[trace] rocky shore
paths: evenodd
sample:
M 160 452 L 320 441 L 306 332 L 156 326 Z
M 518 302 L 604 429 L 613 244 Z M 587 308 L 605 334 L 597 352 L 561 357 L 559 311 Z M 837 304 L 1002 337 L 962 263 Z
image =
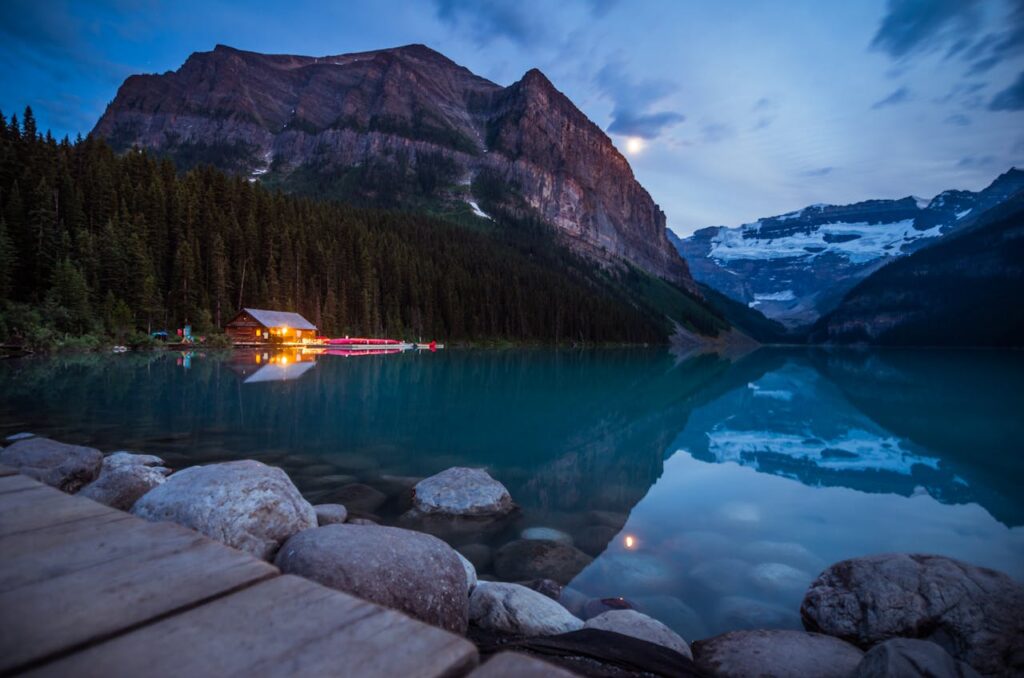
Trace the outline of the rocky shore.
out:
M 172 469 L 158 456 L 125 451 L 109 453 L 26 434 L 6 438 L 0 463 L 66 492 L 76 493 L 151 521 L 171 521 L 272 563 L 281 570 L 386 606 L 473 640 L 485 656 L 509 649 L 534 655 L 581 675 L 774 676 L 1024 676 L 1024 586 L 1002 573 L 937 555 L 892 553 L 845 560 L 827 567 L 808 588 L 799 611 L 805 630 L 741 630 L 703 639 L 685 639 L 660 620 L 636 609 L 631 602 L 619 598 L 591 599 L 566 585 L 593 559 L 558 530 L 534 526 L 493 553 L 483 544 L 465 543 L 456 550 L 438 536 L 494 530 L 516 515 L 517 507 L 507 489 L 483 470 L 452 467 L 426 479 L 394 478 L 393 483 L 409 504 L 397 527 L 380 525 L 371 515 L 388 497 L 378 489 L 338 477 L 344 502 L 312 505 L 283 470 L 251 459 Z M 596 542 L 618 529 L 612 523 L 595 538 Z M 477 575 L 484 566 L 495 575 Z

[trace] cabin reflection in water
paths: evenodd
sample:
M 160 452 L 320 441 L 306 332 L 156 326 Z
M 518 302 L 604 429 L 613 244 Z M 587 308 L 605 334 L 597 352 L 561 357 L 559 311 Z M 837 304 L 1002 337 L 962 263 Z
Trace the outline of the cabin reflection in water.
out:
M 246 384 L 276 381 L 285 381 L 297 379 L 314 367 L 319 352 L 301 349 L 265 351 L 261 350 L 245 351 L 235 351 L 230 362 L 231 369 L 243 379 Z

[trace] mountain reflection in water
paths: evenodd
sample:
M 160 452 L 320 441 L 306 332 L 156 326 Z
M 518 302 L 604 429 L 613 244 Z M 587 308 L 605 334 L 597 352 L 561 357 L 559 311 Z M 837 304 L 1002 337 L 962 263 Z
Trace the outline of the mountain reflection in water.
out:
M 418 479 L 454 465 L 483 466 L 507 486 L 522 510 L 513 521 L 487 530 L 444 534 L 453 543 L 490 555 L 531 526 L 558 529 L 595 560 L 568 574 L 574 588 L 596 598 L 620 596 L 672 626 L 689 640 L 740 627 L 797 627 L 801 593 L 824 566 L 841 558 L 893 550 L 937 552 L 1024 576 L 1023 421 L 1024 355 L 1010 352 L 760 350 L 734 360 L 706 354 L 681 360 L 658 350 L 470 351 L 354 357 L 292 353 L 137 354 L 20 359 L 0 362 L 0 428 L 5 435 L 22 429 L 107 450 L 134 449 L 161 455 L 174 467 L 249 457 L 283 467 L 312 502 L 346 501 L 354 512 L 394 524 L 408 506 L 410 486 Z M 485 557 L 480 570 L 490 574 L 494 558 Z

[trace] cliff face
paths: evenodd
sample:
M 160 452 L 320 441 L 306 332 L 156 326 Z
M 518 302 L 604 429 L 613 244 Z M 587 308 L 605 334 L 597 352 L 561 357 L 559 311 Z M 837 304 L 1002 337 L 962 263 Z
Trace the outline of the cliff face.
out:
M 447 199 L 473 201 L 471 182 L 482 172 L 501 179 L 516 197 L 515 208 L 528 210 L 554 226 L 564 242 L 580 254 L 606 264 L 627 262 L 695 291 L 687 266 L 666 238 L 664 214 L 635 179 L 626 159 L 617 151 L 608 137 L 535 69 L 506 89 L 478 76 L 427 47 L 414 45 L 400 48 L 320 58 L 252 53 L 219 46 L 211 52 L 193 54 L 179 70 L 159 75 L 136 75 L 127 79 L 92 132 L 122 150 L 136 145 L 168 154 L 184 166 L 206 162 L 257 180 L 284 180 L 309 174 L 364 180 L 370 167 L 407 176 L 430 169 L 432 180 L 420 184 Z

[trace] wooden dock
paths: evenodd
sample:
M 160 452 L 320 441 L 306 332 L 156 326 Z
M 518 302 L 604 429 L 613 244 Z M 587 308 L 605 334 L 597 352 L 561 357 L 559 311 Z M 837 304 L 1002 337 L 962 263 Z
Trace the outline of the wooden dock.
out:
M 65 676 L 321 676 L 464 676 L 478 664 L 477 648 L 464 638 L 302 578 L 281 574 L 275 566 L 171 523 L 151 523 L 81 497 L 71 496 L 0 466 L 0 675 Z M 494 673 L 487 663 L 474 676 Z

